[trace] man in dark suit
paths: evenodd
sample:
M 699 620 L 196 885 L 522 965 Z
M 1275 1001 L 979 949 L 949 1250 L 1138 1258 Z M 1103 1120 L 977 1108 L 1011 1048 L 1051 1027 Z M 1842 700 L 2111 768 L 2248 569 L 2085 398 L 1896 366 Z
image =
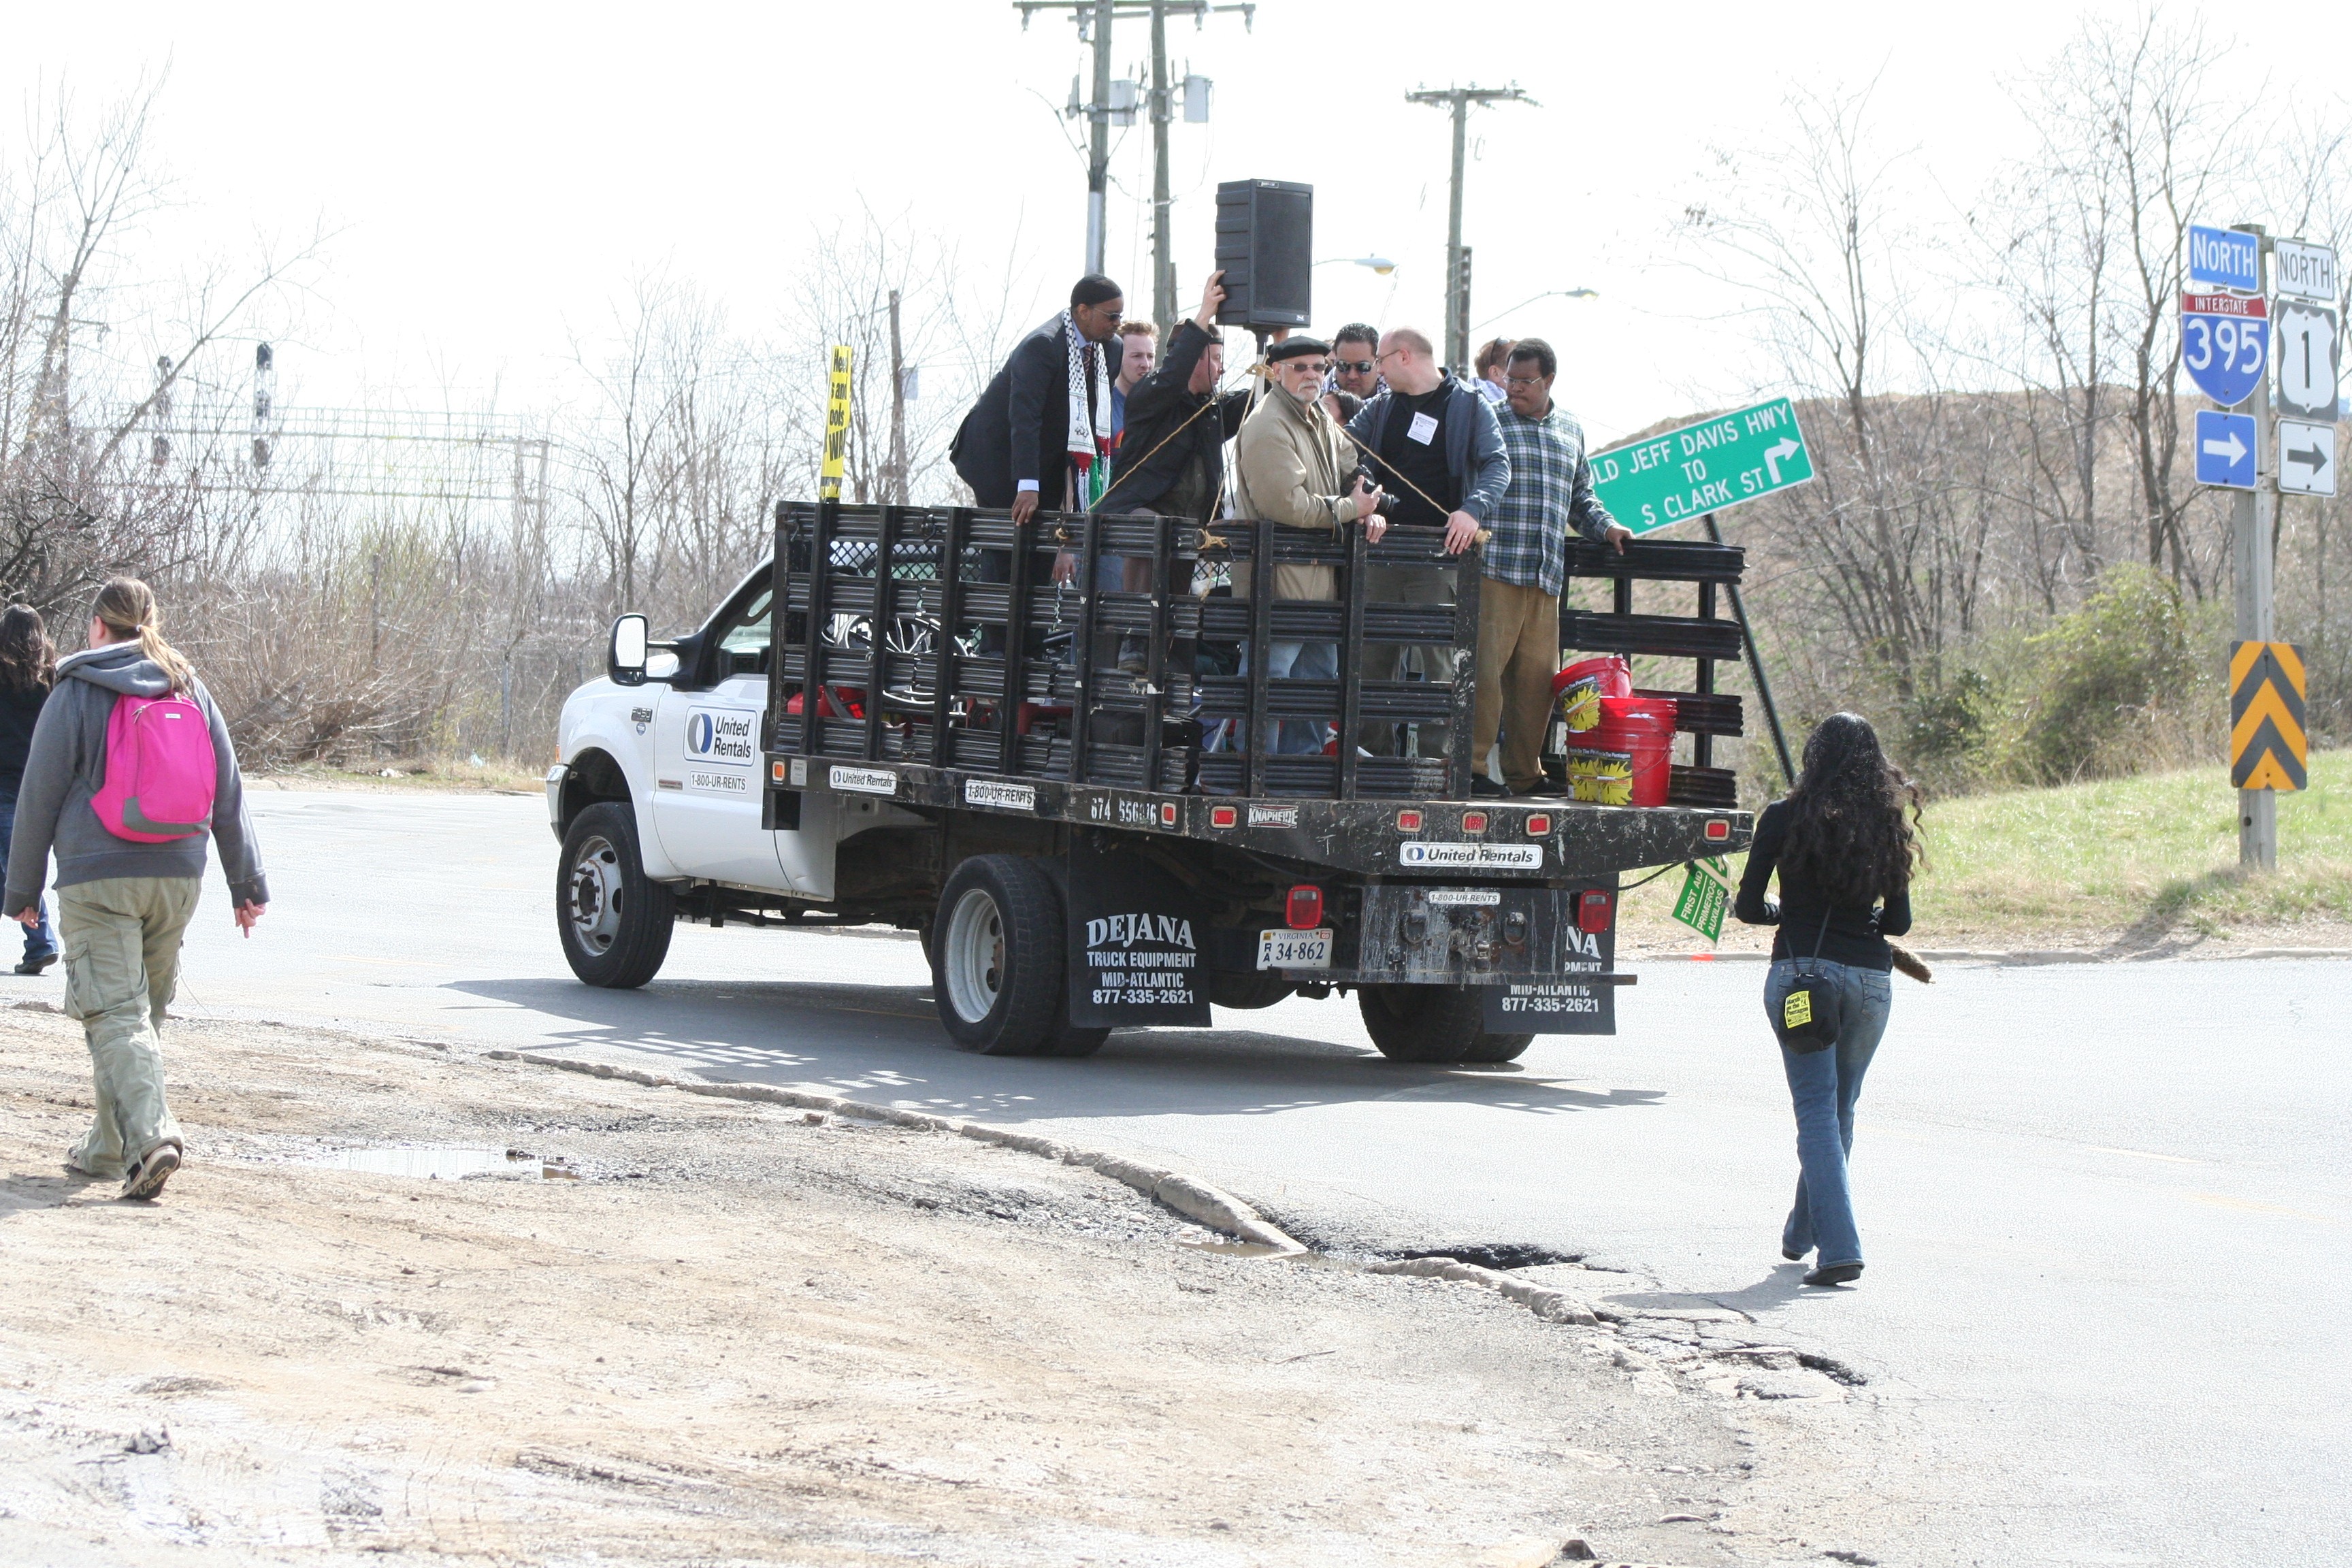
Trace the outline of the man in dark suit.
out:
M 1023 338 L 967 416 L 951 447 L 950 460 L 982 508 L 1010 508 L 1015 521 L 1024 521 L 1042 505 L 1055 510 L 1074 506 L 1068 488 L 1072 467 L 1071 429 L 1087 416 L 1075 409 L 1069 358 L 1073 332 L 1083 346 L 1086 395 L 1100 385 L 1107 416 L 1110 367 L 1102 346 L 1116 334 L 1123 316 L 1123 296 L 1118 285 L 1107 277 L 1090 273 L 1073 287 L 1070 308 Z M 1084 498 L 1077 497 L 1074 510 L 1084 510 Z

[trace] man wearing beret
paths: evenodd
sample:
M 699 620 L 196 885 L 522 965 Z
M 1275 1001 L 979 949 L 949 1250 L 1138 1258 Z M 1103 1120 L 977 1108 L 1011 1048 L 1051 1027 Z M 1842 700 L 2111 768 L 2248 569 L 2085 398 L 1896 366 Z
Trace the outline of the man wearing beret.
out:
M 1320 404 L 1330 356 L 1327 342 L 1294 335 L 1270 347 L 1267 356 L 1278 389 L 1265 395 L 1244 421 L 1237 440 L 1235 497 L 1239 514 L 1288 527 L 1336 531 L 1363 521 L 1370 538 L 1377 542 L 1387 524 L 1376 515 L 1381 493 L 1356 474 L 1357 449 Z M 1339 648 L 1333 642 L 1274 642 L 1267 650 L 1267 670 L 1273 678 L 1337 680 Z M 1329 600 L 1337 597 L 1336 571 L 1328 565 L 1286 563 L 1275 567 L 1274 597 L 1287 600 Z M 1294 721 L 1268 723 L 1268 749 L 1288 754 L 1322 751 L 1325 726 L 1318 721 Z M 1235 595 L 1248 593 L 1246 574 L 1235 569 Z

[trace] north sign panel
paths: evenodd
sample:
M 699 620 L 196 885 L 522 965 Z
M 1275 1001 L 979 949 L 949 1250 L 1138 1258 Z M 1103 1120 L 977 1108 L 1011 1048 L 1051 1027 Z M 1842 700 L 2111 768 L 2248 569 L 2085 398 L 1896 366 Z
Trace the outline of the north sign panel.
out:
M 2184 294 L 2181 299 L 2182 363 L 2200 390 L 2219 405 L 2229 408 L 2245 400 L 2261 382 L 2267 358 L 2269 324 L 2265 300 L 2228 294 Z
M 2339 300 L 2336 254 L 2332 247 L 2282 238 L 2273 245 L 2273 287 L 2280 296 L 2332 305 Z
M 1595 491 L 1612 517 L 1637 535 L 1685 521 L 1809 481 L 1815 473 L 1790 401 L 1780 397 L 1591 457 Z
M 2193 225 L 2189 231 L 2189 281 L 2193 285 L 2255 292 L 2260 289 L 2259 237 L 2254 234 Z

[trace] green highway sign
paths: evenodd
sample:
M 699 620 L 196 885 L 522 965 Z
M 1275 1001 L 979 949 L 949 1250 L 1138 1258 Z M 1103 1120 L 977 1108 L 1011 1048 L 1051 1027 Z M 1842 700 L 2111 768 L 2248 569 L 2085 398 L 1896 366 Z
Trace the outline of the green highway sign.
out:
M 1595 490 L 1610 514 L 1637 535 L 1703 516 L 1806 482 L 1815 475 L 1790 400 L 1781 397 L 1591 456 Z

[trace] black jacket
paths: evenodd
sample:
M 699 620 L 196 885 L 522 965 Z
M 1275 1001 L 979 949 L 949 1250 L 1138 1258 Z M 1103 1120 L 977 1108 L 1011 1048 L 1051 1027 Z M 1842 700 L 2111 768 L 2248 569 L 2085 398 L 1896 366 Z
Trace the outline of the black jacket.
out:
M 1063 510 L 1068 471 L 1068 363 L 1059 312 L 1020 341 L 964 420 L 950 448 L 950 461 L 983 508 L 1011 507 L 1022 479 L 1037 479 L 1043 510 Z M 1102 345 L 1089 344 L 1090 355 L 1102 354 Z
M 36 723 L 51 689 L 44 685 L 12 690 L 0 685 L 0 795 L 14 800 L 24 773 Z
M 1129 392 L 1118 468 L 1099 510 L 1108 512 L 1155 510 L 1192 466 L 1199 465 L 1201 483 L 1194 495 L 1207 497 L 1204 505 L 1212 509 L 1223 485 L 1223 446 L 1236 434 L 1249 406 L 1246 388 L 1223 395 L 1192 394 L 1188 387 L 1193 373 L 1213 338 L 1189 319 L 1172 331 L 1164 363 Z M 1213 399 L 1220 405 L 1215 412 L 1194 415 Z M 1196 521 L 1208 521 L 1205 510 Z
M 1822 893 L 1804 879 L 1793 879 L 1778 863 L 1787 846 L 1789 809 L 1785 800 L 1768 805 L 1758 818 L 1743 878 L 1734 905 L 1735 917 L 1748 924 L 1779 924 L 1772 958 L 1808 960 L 1818 951 L 1822 961 L 1886 972 L 1893 963 L 1885 938 L 1907 934 L 1913 920 L 1907 890 L 1885 898 L 1882 906 L 1829 906 Z M 1765 889 L 1779 868 L 1781 898 L 1777 906 L 1766 897 Z

